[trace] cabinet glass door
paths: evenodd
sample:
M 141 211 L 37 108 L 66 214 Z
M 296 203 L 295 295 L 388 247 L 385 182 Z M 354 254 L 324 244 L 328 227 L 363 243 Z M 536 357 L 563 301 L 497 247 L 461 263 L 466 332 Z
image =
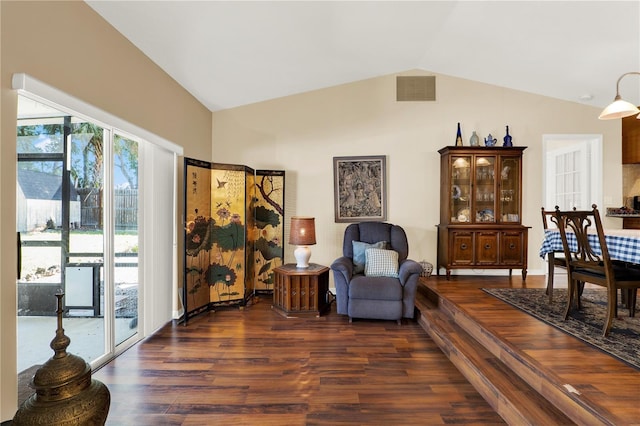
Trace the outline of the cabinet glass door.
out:
M 475 213 L 475 223 L 490 223 L 496 221 L 495 214 L 495 197 L 496 181 L 495 177 L 496 163 L 496 156 L 476 156 L 475 159 Z
M 452 175 L 450 180 L 451 184 L 450 192 L 451 194 L 450 202 L 451 222 L 471 222 L 471 217 L 470 213 L 471 209 L 470 199 L 471 199 L 471 156 L 454 156 L 452 159 L 452 167 L 450 168 Z
M 515 157 L 502 157 L 500 167 L 500 206 L 501 222 L 520 223 L 520 208 L 521 204 L 520 195 L 520 178 L 521 174 L 520 169 L 520 159 Z

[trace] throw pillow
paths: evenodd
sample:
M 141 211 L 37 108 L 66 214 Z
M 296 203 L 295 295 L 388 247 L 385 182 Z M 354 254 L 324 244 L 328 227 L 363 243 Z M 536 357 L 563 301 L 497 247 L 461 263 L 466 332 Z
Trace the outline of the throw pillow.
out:
M 380 277 L 391 277 L 398 278 L 398 253 L 393 250 L 387 250 L 375 248 L 368 248 L 365 253 L 366 258 L 365 271 L 365 276 Z
M 386 248 L 387 241 L 380 241 L 372 244 L 359 241 L 352 241 L 354 270 L 353 273 L 356 274 L 363 273 L 365 268 L 366 261 L 365 252 L 367 248 L 379 248 L 381 249 Z

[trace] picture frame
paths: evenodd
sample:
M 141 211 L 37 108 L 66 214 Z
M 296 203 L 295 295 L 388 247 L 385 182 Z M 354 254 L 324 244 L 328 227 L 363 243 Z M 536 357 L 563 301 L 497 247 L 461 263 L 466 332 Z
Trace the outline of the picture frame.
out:
M 382 155 L 374 156 L 346 156 L 333 158 L 334 176 L 334 198 L 335 222 L 386 221 L 386 156 Z

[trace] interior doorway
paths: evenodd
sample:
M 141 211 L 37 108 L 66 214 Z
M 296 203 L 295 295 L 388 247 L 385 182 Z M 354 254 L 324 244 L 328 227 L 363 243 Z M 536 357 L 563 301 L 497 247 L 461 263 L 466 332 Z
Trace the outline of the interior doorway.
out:
M 602 178 L 602 135 L 584 134 L 549 134 L 543 136 L 543 197 L 545 209 L 553 209 L 556 205 L 563 209 L 591 209 L 591 204 L 603 205 Z

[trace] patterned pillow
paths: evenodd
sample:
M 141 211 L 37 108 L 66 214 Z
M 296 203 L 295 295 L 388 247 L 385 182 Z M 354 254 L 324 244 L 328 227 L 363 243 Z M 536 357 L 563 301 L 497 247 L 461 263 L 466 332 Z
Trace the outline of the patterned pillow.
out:
M 367 248 L 379 248 L 381 249 L 386 248 L 387 242 L 385 241 L 381 241 L 371 244 L 359 241 L 352 241 L 354 270 L 353 273 L 356 274 L 363 273 L 365 269 L 365 265 L 366 261 L 365 252 Z
M 370 248 L 365 251 L 366 260 L 365 269 L 365 275 L 373 277 L 391 277 L 398 278 L 398 253 L 393 250 L 389 250 L 374 248 Z

